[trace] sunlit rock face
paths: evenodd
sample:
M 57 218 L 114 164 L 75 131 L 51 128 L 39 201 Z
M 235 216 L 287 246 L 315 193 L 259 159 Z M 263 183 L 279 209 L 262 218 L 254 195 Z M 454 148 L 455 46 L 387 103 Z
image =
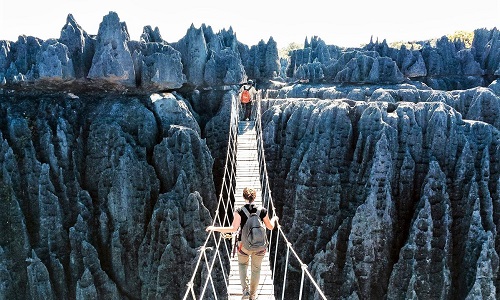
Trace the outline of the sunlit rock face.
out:
M 307 38 L 303 48 L 291 51 L 289 61 L 286 65 L 286 77 L 292 78 L 296 80 L 318 83 L 370 84 L 379 83 L 392 84 L 401 83 L 406 79 L 419 81 L 434 89 L 449 90 L 466 89 L 479 86 L 487 86 L 499 75 L 500 59 L 500 32 L 495 28 L 491 30 L 483 29 L 475 29 L 472 47 L 466 48 L 464 42 L 459 40 L 450 41 L 445 35 L 432 44 L 428 41 L 414 42 L 419 49 L 408 49 L 404 44 L 398 49 L 389 47 L 386 41 L 369 43 L 361 48 L 345 49 L 332 45 L 326 45 L 324 41 L 315 36 L 309 42 Z
M 3 121 L 1 131 L 1 169 L 2 210 L 1 215 L 3 230 L 1 251 L 2 291 L 9 299 L 44 298 L 49 297 L 65 299 L 94 297 L 116 299 L 127 297 L 136 298 L 152 293 L 162 295 L 156 279 L 165 269 L 181 283 L 190 278 L 176 263 L 182 260 L 188 264 L 197 257 L 195 248 L 204 242 L 205 234 L 199 230 L 212 222 L 209 209 L 214 210 L 216 198 L 212 175 L 213 160 L 205 141 L 200 137 L 200 130 L 183 100 L 168 94 L 158 95 L 153 103 L 147 98 L 113 95 L 100 96 L 59 94 L 39 97 L 2 97 L 1 114 Z M 165 258 L 175 254 L 174 261 Z M 147 287 L 140 282 L 150 282 Z
M 257 52 L 238 42 L 232 29 L 214 33 L 210 27 L 190 28 L 183 39 L 174 43 L 164 42 L 158 29 L 145 26 L 140 42 L 130 40 L 126 24 L 113 11 L 102 18 L 97 35 L 90 35 L 69 14 L 59 39 L 43 40 L 22 34 L 16 42 L 0 41 L 0 153 L 2 209 L 0 218 L 3 229 L 0 246 L 0 293 L 7 299 L 180 299 L 191 276 L 189 271 L 200 252 L 196 250 L 204 243 L 206 235 L 201 229 L 212 223 L 220 182 L 212 173 L 225 174 L 221 168 L 226 156 L 230 107 L 238 85 L 248 79 L 241 56 L 245 56 L 247 66 L 250 53 Z M 267 62 L 278 61 L 276 42 L 258 45 L 267 51 L 266 57 L 254 56 L 252 63 L 266 62 L 262 72 L 254 80 L 266 80 L 277 74 L 278 65 Z M 222 276 L 222 269 L 212 276 Z
M 443 102 L 375 102 L 339 100 L 290 99 L 284 102 L 277 101 L 263 115 L 263 125 L 266 155 L 274 198 L 282 214 L 282 223 L 300 256 L 304 257 L 327 295 L 333 299 L 355 297 L 364 299 L 395 298 L 451 299 L 482 296 L 493 299 L 498 292 L 498 247 L 494 242 L 497 236 L 500 183 L 499 179 L 500 133 L 496 119 L 486 122 L 480 105 L 466 105 L 469 110 L 459 113 L 464 101 L 490 103 L 487 115 L 496 112 L 500 98 L 487 89 L 461 92 L 451 98 L 449 105 Z M 291 295 L 296 292 L 294 283 L 286 286 Z M 300 280 L 300 273 L 293 274 Z
M 271 189 L 285 233 L 326 296 L 330 299 L 499 299 L 499 265 L 500 133 L 500 47 L 498 30 L 477 29 L 470 49 L 461 42 L 441 38 L 434 44 L 422 43 L 420 49 L 393 49 L 384 42 L 371 42 L 362 48 L 346 49 L 326 44 L 316 36 L 286 58 L 278 59 L 277 45 L 272 37 L 253 46 L 241 44 L 232 28 L 215 33 L 208 25 L 188 28 L 185 36 L 176 42 L 165 42 L 158 29 L 145 26 L 139 42 L 130 40 L 126 24 L 113 11 L 104 17 L 96 35 L 88 34 L 69 14 L 58 38 L 45 40 L 21 34 L 17 41 L 0 41 L 0 299 L 182 299 L 205 237 L 204 227 L 212 223 L 224 174 L 233 101 L 240 84 L 251 78 L 262 92 L 263 136 Z M 284 286 L 285 250 L 280 244 L 277 258 L 275 294 L 280 296 L 285 285 L 287 298 L 296 298 L 300 288 L 301 267 L 292 259 Z M 223 271 L 218 267 L 213 276 L 216 290 L 224 296 Z M 317 299 L 318 294 L 309 284 L 303 294 L 303 299 Z M 201 290 L 199 278 L 194 282 L 195 290 Z
M 177 89 L 186 86 L 191 88 L 236 85 L 246 82 L 249 76 L 260 82 L 268 80 L 278 75 L 279 69 L 277 45 L 271 37 L 267 43 L 262 42 L 258 45 L 249 47 L 239 42 L 231 29 L 214 33 L 211 27 L 204 24 L 199 28 L 190 27 L 183 38 L 176 42 L 169 43 L 162 39 L 158 28 L 152 29 L 149 25 L 145 26 L 140 41 L 131 41 L 126 24 L 114 11 L 103 17 L 96 35 L 89 35 L 69 13 L 59 39 L 42 40 L 36 37 L 21 35 L 17 41 L 0 41 L 0 86 L 18 89 L 29 89 L 36 87 L 42 90 L 62 90 L 69 91 L 96 90 L 145 93 Z M 253 64 L 260 67 L 252 68 Z

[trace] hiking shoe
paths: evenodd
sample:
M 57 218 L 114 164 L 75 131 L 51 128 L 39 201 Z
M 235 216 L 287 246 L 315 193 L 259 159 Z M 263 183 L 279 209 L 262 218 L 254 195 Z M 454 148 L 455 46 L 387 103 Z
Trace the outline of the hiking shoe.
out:
M 243 292 L 243 295 L 241 299 L 243 300 L 250 299 L 250 295 L 249 290 L 245 289 Z

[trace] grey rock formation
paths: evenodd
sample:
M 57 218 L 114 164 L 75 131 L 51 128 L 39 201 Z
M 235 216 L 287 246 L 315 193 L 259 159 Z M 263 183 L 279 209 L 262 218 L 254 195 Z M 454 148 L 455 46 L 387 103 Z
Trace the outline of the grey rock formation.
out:
M 151 26 L 148 25 L 144 26 L 142 35 L 141 33 L 140 41 L 146 43 L 165 43 L 160 33 L 160 31 L 158 27 L 157 27 L 153 30 Z
M 316 36 L 302 48 L 292 52 L 287 67 L 279 62 L 274 38 L 250 47 L 239 42 L 232 28 L 215 33 L 210 26 L 190 27 L 184 37 L 174 44 L 163 41 L 158 28 L 145 27 L 140 41 L 130 41 L 126 26 L 113 11 L 104 17 L 97 36 L 88 35 L 69 14 L 59 39 L 44 40 L 22 35 L 16 42 L 0 41 L 0 232 L 0 299 L 181 299 L 200 250 L 214 258 L 211 248 L 201 248 L 207 235 L 202 229 L 211 224 L 223 180 L 235 180 L 224 174 L 230 118 L 238 84 L 252 77 L 265 94 L 276 98 L 262 102 L 265 152 L 272 191 L 285 233 L 328 298 L 374 299 L 393 298 L 458 299 L 500 298 L 498 225 L 500 190 L 500 94 L 498 86 L 499 55 L 498 30 L 477 30 L 472 48 L 466 48 L 462 42 L 441 38 L 434 47 L 424 43 L 422 49 L 390 48 L 386 42 L 371 42 L 361 49 L 344 49 L 326 44 Z M 298 295 L 302 267 L 292 260 L 288 268 L 286 298 Z M 225 293 L 223 269 L 227 273 L 228 257 L 221 256 L 222 266 L 212 274 L 218 292 Z M 284 245 L 279 245 L 276 278 L 282 278 L 285 268 Z M 319 296 L 309 284 L 303 293 L 304 299 L 315 299 Z M 193 283 L 196 291 L 202 289 L 199 277 Z M 276 295 L 280 294 L 283 285 L 276 284 Z M 206 298 L 215 298 L 210 290 Z
M 26 221 L 21 210 L 19 201 L 15 191 L 20 188 L 20 177 L 18 165 L 14 154 L 6 139 L 0 134 L 0 163 L 1 167 L 0 178 L 0 194 L 1 202 L 0 215 L 2 235 L 0 237 L 1 244 L 0 249 L 0 294 L 7 299 L 25 298 L 29 298 L 27 278 L 27 272 L 25 259 L 32 256 L 28 233 L 26 227 Z
M 456 58 L 457 49 L 456 45 L 448 40 L 446 37 L 444 37 L 437 40 L 435 49 L 429 45 L 425 45 L 422 50 L 422 54 L 426 63 L 428 71 L 428 76 L 441 76 L 446 75 L 448 76 L 454 74 L 459 75 L 461 72 L 460 63 L 457 57 Z M 457 50 L 462 50 L 464 45 L 460 45 Z
M 485 71 L 486 75 L 499 75 L 498 70 L 500 62 L 500 49 L 499 51 L 500 43 L 500 32 L 496 27 L 491 30 L 487 30 L 485 27 L 481 29 L 476 29 L 474 32 L 474 39 L 472 45 L 476 51 L 475 56 L 476 60 L 480 62 L 481 66 Z
M 3 73 L 4 80 L 5 82 L 24 83 L 24 82 L 34 80 L 35 76 L 32 68 L 36 63 L 36 56 L 41 47 L 41 40 L 34 37 L 28 36 L 18 36 L 18 39 L 16 43 L 10 43 L 10 47 L 6 45 L 2 48 L 6 51 L 4 66 L 6 67 L 0 73 Z
M 422 50 L 422 55 L 426 64 L 428 77 L 425 82 L 434 89 L 445 89 L 449 90 L 456 89 L 462 89 L 471 86 L 481 86 L 485 84 L 482 77 L 485 72 L 481 69 L 480 65 L 474 58 L 471 49 L 465 49 L 463 43 L 455 42 L 450 42 L 445 36 L 437 41 L 435 48 L 425 45 Z
M 396 102 L 390 91 L 387 91 L 383 89 L 376 89 L 371 95 L 369 101 L 373 101 L 392 102 Z
M 72 61 L 69 57 L 66 45 L 60 43 L 53 39 L 49 39 L 42 44 L 41 51 L 37 53 L 36 65 L 36 69 L 38 72 L 38 78 L 45 80 L 54 80 L 65 81 L 75 79 L 75 75 Z
M 498 96 L 500 96 L 500 82 L 498 79 L 494 81 L 487 87 L 489 88 Z
M 474 204 L 473 212 L 469 219 L 470 227 L 468 233 L 468 241 L 464 246 L 466 253 L 463 259 L 463 263 L 467 272 L 464 277 L 464 284 L 461 288 L 461 293 L 464 294 L 468 291 L 468 295 L 466 299 L 482 298 L 483 299 L 495 299 L 496 295 L 496 290 L 493 282 L 495 282 L 498 270 L 498 256 L 492 243 L 493 239 L 493 235 L 491 231 L 485 229 L 482 223 L 481 208 L 479 197 L 477 198 L 478 188 L 475 184 L 470 194 L 471 198 L 471 202 L 475 200 L 471 197 L 476 197 Z
M 257 45 L 247 48 L 249 47 L 240 46 L 240 54 L 248 77 L 260 81 L 267 79 L 271 79 L 278 76 L 280 66 L 279 62 L 277 44 L 271 36 L 266 44 L 262 39 Z
M 202 135 L 206 137 L 207 144 L 212 153 L 212 156 L 214 160 L 214 174 L 219 174 L 219 176 L 214 176 L 214 182 L 218 196 L 222 190 L 222 184 L 224 180 L 234 180 L 234 178 L 225 178 L 226 174 L 224 168 L 227 158 L 228 153 L 231 149 L 228 144 L 229 138 L 228 134 L 231 120 L 231 106 L 236 96 L 236 92 L 230 91 L 223 94 L 219 94 L 218 96 L 221 100 L 220 107 L 210 120 L 205 124 Z M 217 94 L 211 94 L 207 96 L 216 96 Z
M 403 82 L 403 76 L 397 67 L 396 63 L 391 59 L 387 57 L 378 57 L 378 53 L 356 53 L 355 57 L 350 60 L 346 65 L 338 66 L 342 69 L 334 76 L 334 82 L 357 83 L 399 83 Z
M 466 89 L 490 84 L 495 78 L 499 63 L 498 59 L 499 39 L 498 30 L 495 28 L 490 31 L 485 29 L 477 29 L 475 33 L 472 48 L 466 48 L 464 42 L 459 40 L 449 41 L 445 36 L 437 40 L 435 47 L 426 41 L 418 43 L 423 47 L 419 49 L 407 49 L 404 45 L 399 49 L 391 48 L 384 39 L 381 43 L 372 41 L 363 47 L 354 49 L 342 49 L 338 47 L 325 45 L 323 41 L 315 36 L 310 44 L 306 39 L 303 49 L 292 51 L 287 67 L 286 74 L 291 81 L 300 80 L 321 83 L 345 82 L 352 83 L 400 83 L 407 79 L 418 80 L 435 89 L 453 90 L 460 89 Z M 372 65 L 378 60 L 378 64 Z
M 468 295 L 497 295 L 498 249 L 488 251 L 488 235 L 496 236 L 497 228 L 493 215 L 497 213 L 495 206 L 499 196 L 498 147 L 500 136 L 498 129 L 483 122 L 462 120 L 462 115 L 443 102 L 412 103 L 407 101 L 392 103 L 294 99 L 270 107 L 264 114 L 264 134 L 266 156 L 273 194 L 279 210 L 283 212 L 282 224 L 300 257 L 305 258 L 329 298 L 393 298 L 464 299 Z M 475 210 L 480 211 L 482 231 L 470 223 Z M 296 284 L 287 284 L 286 289 L 288 296 L 298 292 Z M 300 279 L 300 267 L 298 272 L 290 271 L 287 278 Z M 284 269 L 279 269 L 276 276 L 282 279 Z M 477 200 L 481 208 L 473 209 Z M 317 253 L 313 259 L 307 253 Z M 278 260 L 285 260 L 280 254 Z M 314 295 L 312 290 L 306 295 Z
M 307 39 L 304 44 L 304 49 L 299 49 L 295 50 L 290 53 L 290 62 L 287 67 L 286 76 L 291 78 L 295 78 L 294 74 L 299 67 L 303 65 L 306 65 L 311 63 L 318 62 L 322 65 L 327 68 L 331 63 L 336 61 L 339 57 L 342 51 L 339 47 L 332 45 L 326 45 L 326 43 L 318 37 L 314 36 L 309 43 Z M 328 73 L 326 76 L 329 78 L 333 77 L 335 74 Z
M 181 62 L 181 54 L 170 46 L 154 42 L 156 43 L 149 43 L 141 44 L 141 48 L 140 52 L 134 51 L 133 56 L 136 65 L 138 66 L 137 70 L 141 88 L 145 90 L 163 90 L 179 88 L 186 82 L 186 77 L 182 72 L 183 66 Z
M 32 79 L 33 77 L 32 72 L 33 74 L 32 66 L 36 64 L 36 53 L 40 50 L 41 44 L 41 40 L 35 37 L 22 35 L 24 36 L 18 36 L 18 40 L 16 44 L 12 46 L 11 50 L 14 54 L 11 61 L 15 63 L 15 68 L 21 73 Z
M 79 300 L 90 299 L 95 299 L 99 297 L 99 294 L 98 294 L 94 284 L 91 272 L 90 272 L 87 268 L 79 281 L 78 281 L 76 289 L 76 296 L 75 298 Z
M 381 85 L 351 86 L 313 85 L 299 84 L 288 86 L 279 90 L 275 98 L 299 98 L 303 97 L 325 99 L 347 99 L 356 101 L 401 102 L 442 102 L 452 107 L 462 114 L 467 119 L 482 121 L 494 126 L 500 128 L 498 122 L 500 114 L 499 103 L 499 98 L 496 92 L 496 81 L 487 88 L 473 88 L 465 90 L 447 91 L 432 90 L 428 87 L 411 84 Z
M 224 49 L 218 52 L 211 52 L 212 54 L 209 58 L 205 66 L 204 75 L 204 82 L 210 86 L 229 85 L 237 84 L 243 81 L 243 75 L 245 71 L 238 54 L 230 49 Z
M 79 25 L 70 13 L 67 17 L 66 23 L 61 30 L 61 34 L 58 41 L 66 46 L 68 49 L 69 58 L 71 59 L 73 64 L 75 77 L 79 79 L 86 78 L 92 63 L 92 59 L 94 55 L 94 50 L 96 41 L 95 38 L 90 37 L 84 29 Z
M 135 86 L 135 73 L 133 61 L 129 50 L 127 44 L 129 40 L 129 35 L 125 23 L 120 22 L 118 15 L 111 11 L 109 14 L 103 17 L 103 20 L 99 27 L 95 49 L 95 53 L 92 61 L 92 65 L 87 76 L 90 79 L 107 81 L 111 83 L 123 85 L 127 87 Z
M 120 299 L 121 296 L 116 285 L 102 268 L 103 262 L 99 258 L 99 254 L 93 246 L 86 241 L 81 241 L 81 254 L 83 258 L 83 263 L 85 267 L 85 271 L 79 281 L 79 287 L 77 286 L 77 296 L 85 298 L 87 293 L 93 294 L 93 290 L 95 289 L 99 298 L 114 299 Z
M 172 126 L 161 143 L 155 147 L 153 157 L 156 171 L 162 182 L 161 190 L 166 191 L 171 190 L 175 185 L 181 173 L 189 178 L 189 191 L 199 191 L 206 202 L 206 206 L 210 209 L 215 209 L 214 205 L 216 201 L 213 183 L 213 179 L 205 175 L 211 172 L 213 161 L 204 141 L 199 140 L 198 134 L 191 129 L 178 126 Z
M 316 83 L 321 81 L 325 77 L 324 74 L 321 63 L 317 62 L 310 63 L 303 65 L 299 66 L 295 72 L 294 77 L 300 80 L 309 81 L 313 83 Z
M 243 55 L 239 52 L 235 35 L 232 30 L 226 31 L 224 30 L 216 34 L 213 32 L 211 27 L 204 24 L 199 28 L 195 28 L 192 24 L 188 30 L 185 37 L 171 45 L 181 53 L 184 72 L 187 78 L 188 84 L 196 86 L 209 86 L 232 85 L 241 83 L 247 80 L 245 77 L 246 72 L 242 62 Z M 278 59 L 276 45 L 274 45 L 276 52 L 275 58 Z
M 391 179 L 394 174 L 391 153 L 386 136 L 383 132 L 380 139 L 376 144 L 372 167 L 366 184 L 367 196 L 365 202 L 358 207 L 352 219 L 351 230 L 347 244 L 346 260 L 351 262 L 344 267 L 344 272 L 347 277 L 342 290 L 349 294 L 366 295 L 381 296 L 385 294 L 384 288 L 387 284 L 387 279 L 390 275 L 387 267 L 395 237 L 392 220 L 396 217 L 395 206 L 391 196 Z
M 151 92 L 181 88 L 185 83 L 189 86 L 219 86 L 239 84 L 246 81 L 249 76 L 258 81 L 263 82 L 278 76 L 280 67 L 276 42 L 271 37 L 267 43 L 262 42 L 250 48 L 238 42 L 232 28 L 214 33 L 211 27 L 204 24 L 198 29 L 191 26 L 184 37 L 175 43 L 168 43 L 162 39 L 159 28 L 152 29 L 149 25 L 144 27 L 140 41 L 131 41 L 126 25 L 115 12 L 111 12 L 102 19 L 97 35 L 91 36 L 79 25 L 70 13 L 67 17 L 66 23 L 62 28 L 60 38 L 44 41 L 35 37 L 20 36 L 17 42 L 0 41 L 0 85 L 16 89 L 31 89 L 26 83 L 34 83 L 42 89 L 48 89 L 78 92 L 92 90 Z
M 196 86 L 203 85 L 204 81 L 203 81 L 205 70 L 205 65 L 208 58 L 208 50 L 207 43 L 204 36 L 204 27 L 197 29 L 192 24 L 183 38 L 172 46 L 181 53 L 182 61 L 184 68 L 184 74 L 186 74 L 187 81 Z
M 56 299 L 52 289 L 51 285 L 48 271 L 46 267 L 36 255 L 33 251 L 33 256 L 26 261 L 30 263 L 27 268 L 28 277 L 28 281 L 30 288 L 30 299 Z
M 394 266 L 389 285 L 387 296 L 391 298 L 409 298 L 446 299 L 451 296 L 451 274 L 450 270 L 452 262 L 451 253 L 452 244 L 450 227 L 452 222 L 450 196 L 446 193 L 445 176 L 436 162 L 432 162 L 429 168 L 429 172 L 423 183 L 424 184 L 422 197 L 417 205 L 417 215 L 412 225 L 406 245 L 401 249 L 399 260 Z
M 479 87 L 456 93 L 452 93 L 454 100 L 450 103 L 457 111 L 461 112 L 466 119 L 481 121 L 488 123 L 494 126 L 498 129 L 500 129 L 500 98 L 490 88 L 481 88 Z
M 188 273 L 178 267 L 177 262 L 184 261 L 187 268 L 197 253 L 195 249 L 203 243 L 206 232 L 198 230 L 211 223 L 210 211 L 214 211 L 216 203 L 212 172 L 213 161 L 205 141 L 201 139 L 198 125 L 190 115 L 189 107 L 182 100 L 162 98 L 169 103 L 155 106 L 151 99 L 109 94 L 105 96 L 60 94 L 48 95 L 38 98 L 15 95 L 9 96 L 2 94 L 0 113 L 2 120 L 0 140 L 0 190 L 3 200 L 0 215 L 2 230 L 0 253 L 0 291 L 10 299 L 91 299 L 98 298 L 109 299 L 140 298 L 146 286 L 141 281 L 144 266 L 140 264 L 141 253 L 156 251 L 140 244 L 147 240 L 152 217 L 164 209 L 158 202 L 167 205 L 171 221 L 165 221 L 171 228 L 166 232 L 170 237 L 162 249 L 173 247 L 176 260 L 170 260 L 167 254 L 161 262 L 162 268 L 170 270 L 171 277 L 179 280 L 176 296 L 183 292 L 181 286 Z M 148 282 L 148 288 L 161 289 L 165 285 L 155 282 Z M 156 227 L 150 228 L 151 235 L 157 235 Z M 177 208 L 170 207 L 175 201 Z M 186 245 L 179 249 L 178 243 Z
M 405 77 L 412 78 L 419 77 L 423 77 L 427 76 L 427 71 L 426 66 L 424 60 L 420 51 L 413 50 L 409 50 L 403 45 L 400 50 L 398 54 L 397 62 L 400 67 L 401 71 Z
M 8 57 L 10 50 L 10 43 L 11 42 L 2 40 L 3 41 L 0 41 L 1 48 L 0 55 L 0 67 L 2 71 L 6 70 L 9 64 Z
M 162 137 L 166 137 L 172 125 L 179 125 L 190 129 L 194 131 L 199 135 L 201 135 L 201 131 L 199 125 L 187 105 L 183 100 L 178 100 L 174 94 L 166 93 L 161 94 L 153 94 L 149 97 L 153 106 L 153 112 L 160 122 L 160 134 Z
M 199 230 L 201 226 L 208 226 L 211 221 L 210 212 L 202 205 L 201 196 L 197 193 L 189 193 L 190 185 L 187 175 L 182 170 L 178 175 L 175 187 L 171 192 L 161 195 L 156 205 L 144 239 L 139 247 L 139 273 L 143 285 L 140 299 L 181 299 L 185 291 L 175 287 L 181 287 L 191 279 L 192 274 L 188 272 L 196 262 L 198 253 L 195 249 L 198 245 L 202 245 L 205 239 L 205 231 Z

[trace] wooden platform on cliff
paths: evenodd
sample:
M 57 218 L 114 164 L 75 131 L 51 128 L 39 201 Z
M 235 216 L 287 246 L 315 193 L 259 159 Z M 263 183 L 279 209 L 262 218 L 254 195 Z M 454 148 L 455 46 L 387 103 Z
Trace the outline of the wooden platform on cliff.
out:
M 242 194 L 244 188 L 249 187 L 254 188 L 257 192 L 256 203 L 262 203 L 261 190 L 260 185 L 259 166 L 257 152 L 257 146 L 255 126 L 255 121 L 240 121 L 238 128 L 237 155 L 236 164 L 236 193 L 235 208 L 245 204 Z M 264 300 L 275 299 L 274 294 L 274 290 L 268 252 L 267 251 L 262 263 L 260 282 L 258 290 L 258 300 Z M 228 295 L 228 300 L 240 300 L 242 296 L 242 290 L 240 282 L 237 254 L 231 259 L 231 265 L 229 278 Z M 250 277 L 250 265 L 248 271 Z

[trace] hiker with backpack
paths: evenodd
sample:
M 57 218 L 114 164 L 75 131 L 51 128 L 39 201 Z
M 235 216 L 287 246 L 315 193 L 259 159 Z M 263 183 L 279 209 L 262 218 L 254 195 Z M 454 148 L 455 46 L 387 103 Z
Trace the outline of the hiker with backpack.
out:
M 270 220 L 267 213 L 267 209 L 253 203 L 256 197 L 256 190 L 246 187 L 243 191 L 243 197 L 245 200 L 246 204 L 234 210 L 232 226 L 228 227 L 220 227 L 208 226 L 205 231 L 217 231 L 223 233 L 232 233 L 241 228 L 238 238 L 238 244 L 237 249 L 240 280 L 243 291 L 243 299 L 256 299 L 256 294 L 260 278 L 261 264 L 267 249 L 268 243 L 266 233 L 264 226 L 269 230 L 273 230 L 278 223 L 279 217 L 273 216 Z M 248 285 L 247 274 L 247 269 L 251 259 L 251 272 L 250 285 Z
M 242 85 L 239 90 L 239 97 L 242 107 L 244 111 L 244 116 L 243 120 L 250 120 L 251 113 L 252 107 L 252 103 L 255 98 L 257 91 L 253 85 L 253 80 L 248 80 L 246 84 Z

